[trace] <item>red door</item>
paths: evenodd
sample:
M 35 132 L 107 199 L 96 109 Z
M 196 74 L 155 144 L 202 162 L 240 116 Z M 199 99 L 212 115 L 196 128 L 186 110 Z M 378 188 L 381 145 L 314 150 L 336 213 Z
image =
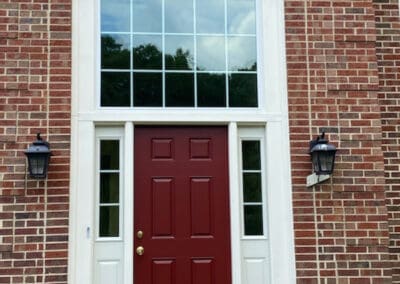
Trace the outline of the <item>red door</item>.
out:
M 231 284 L 229 198 L 227 152 L 227 131 L 225 127 L 136 127 L 135 132 L 135 209 L 134 248 L 135 284 Z M 138 255 L 137 250 L 141 246 L 144 251 L 142 255 Z M 138 232 L 143 232 L 142 237 Z

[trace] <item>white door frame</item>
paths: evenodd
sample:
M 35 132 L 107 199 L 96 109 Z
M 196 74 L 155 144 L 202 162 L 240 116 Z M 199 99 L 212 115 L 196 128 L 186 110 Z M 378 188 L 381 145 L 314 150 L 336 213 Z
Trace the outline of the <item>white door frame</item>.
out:
M 284 21 L 283 0 L 258 0 L 262 4 L 261 31 L 263 44 L 259 47 L 260 61 L 263 66 L 261 87 L 263 95 L 259 108 L 250 110 L 242 109 L 229 110 L 201 109 L 165 109 L 161 111 L 156 109 L 128 110 L 101 110 L 96 105 L 98 74 L 98 55 L 92 53 L 96 48 L 99 38 L 97 29 L 99 21 L 97 13 L 99 0 L 73 0 L 73 11 L 72 86 L 71 167 L 68 284 L 93 283 L 93 275 L 95 191 L 95 148 L 96 127 L 113 125 L 124 128 L 124 156 L 133 157 L 133 140 L 134 124 L 162 124 L 210 125 L 214 124 L 227 125 L 229 130 L 229 163 L 230 179 L 232 270 L 232 284 L 241 284 L 240 257 L 240 210 L 238 170 L 238 126 L 257 125 L 265 126 L 268 200 L 268 213 L 270 264 L 270 283 L 295 283 L 295 270 L 293 224 L 290 169 L 288 113 L 287 101 Z M 133 159 L 124 159 L 124 180 L 126 189 L 133 189 Z M 133 241 L 126 241 L 124 245 L 127 252 L 124 256 L 124 267 L 133 267 Z M 124 269 L 124 284 L 133 284 L 132 269 Z M 125 203 L 133 204 L 133 191 L 125 190 Z M 124 240 L 133 240 L 132 230 L 124 230 Z M 133 218 L 125 218 L 125 228 L 133 228 Z M 133 208 L 125 206 L 125 216 L 133 215 Z

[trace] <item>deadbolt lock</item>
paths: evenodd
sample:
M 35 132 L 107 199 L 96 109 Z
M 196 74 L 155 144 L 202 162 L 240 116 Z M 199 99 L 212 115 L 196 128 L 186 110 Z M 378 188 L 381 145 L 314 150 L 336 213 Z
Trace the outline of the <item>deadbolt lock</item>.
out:
M 143 235 L 143 231 L 139 230 L 137 233 L 137 237 L 138 239 L 142 239 L 144 234 Z

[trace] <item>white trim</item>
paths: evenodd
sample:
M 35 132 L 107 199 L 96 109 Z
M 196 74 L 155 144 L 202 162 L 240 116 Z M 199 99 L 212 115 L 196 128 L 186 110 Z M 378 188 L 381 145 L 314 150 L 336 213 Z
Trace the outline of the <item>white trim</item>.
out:
M 133 239 L 134 215 L 132 208 L 134 203 L 134 184 L 133 179 L 134 167 L 134 156 L 133 152 L 134 138 L 134 124 L 128 121 L 125 125 L 125 142 L 124 157 L 133 157 L 133 159 L 125 158 L 124 163 L 124 178 L 125 182 L 124 199 L 124 216 L 125 222 L 124 239 L 126 240 L 124 243 L 124 267 L 133 267 Z M 129 284 L 133 283 L 133 274 L 131 269 L 124 269 L 124 284 Z M 132 207 L 127 205 L 132 204 Z
M 99 110 L 97 106 L 99 70 L 98 54 L 93 54 L 93 50 L 98 50 L 99 32 L 98 0 L 72 0 L 73 15 L 72 20 L 72 109 L 70 210 L 69 255 L 68 284 L 93 283 L 93 240 L 95 169 L 95 125 L 116 125 L 125 127 L 124 156 L 133 158 L 133 123 L 148 124 L 181 124 L 190 125 L 201 124 L 205 125 L 216 124 L 229 125 L 229 169 L 230 173 L 231 207 L 232 284 L 241 284 L 240 259 L 240 232 L 238 224 L 240 220 L 239 209 L 239 197 L 232 194 L 238 192 L 239 184 L 237 177 L 238 170 L 237 149 L 238 125 L 266 125 L 267 171 L 269 240 L 271 283 L 295 284 L 295 270 L 293 224 L 290 173 L 289 136 L 286 79 L 284 12 L 284 2 L 279 0 L 258 0 L 259 19 L 257 32 L 262 42 L 257 47 L 259 66 L 263 65 L 263 70 L 258 70 L 261 91 L 263 95 L 258 108 L 244 109 L 228 109 L 224 108 L 202 109 L 187 108 L 149 109 L 143 108 L 134 110 L 125 108 Z M 128 173 L 133 173 L 133 159 L 125 159 L 125 204 L 133 203 L 133 177 Z M 125 245 L 124 267 L 133 267 L 132 242 L 127 241 Z M 133 272 L 129 269 L 124 269 L 124 284 L 133 284 Z M 123 231 L 125 240 L 133 240 L 133 231 L 128 229 Z M 131 213 L 125 205 L 125 222 L 134 221 L 126 218 Z
M 72 149 L 71 160 L 71 178 L 70 201 L 70 217 L 69 266 L 70 271 L 68 283 L 92 283 L 93 255 L 93 235 L 94 221 L 93 216 L 95 200 L 93 194 L 95 178 L 94 176 L 95 162 L 95 143 L 94 126 L 92 122 L 81 122 L 74 130 L 72 136 L 72 141 L 76 143 Z M 77 137 L 84 137 L 87 139 L 79 140 Z M 81 273 L 84 271 L 88 273 Z
M 272 122 L 267 124 L 266 132 L 267 142 L 267 181 L 268 195 L 267 199 L 269 211 L 269 231 L 270 245 L 269 245 L 271 261 L 271 275 L 272 283 L 296 283 L 296 276 L 294 252 L 293 216 L 292 205 L 292 200 L 289 151 L 289 141 L 284 122 Z
M 239 191 L 238 164 L 238 138 L 238 131 L 236 123 L 233 122 L 229 124 L 228 133 L 229 157 L 229 177 L 230 205 L 231 227 L 231 252 L 232 274 L 232 284 L 241 284 L 241 260 L 240 237 L 240 208 Z

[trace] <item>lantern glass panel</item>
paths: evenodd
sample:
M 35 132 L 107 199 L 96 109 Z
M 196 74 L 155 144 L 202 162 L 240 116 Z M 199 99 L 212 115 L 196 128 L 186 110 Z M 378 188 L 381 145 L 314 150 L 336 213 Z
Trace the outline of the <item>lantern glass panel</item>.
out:
M 329 152 L 321 152 L 319 156 L 320 162 L 320 171 L 322 172 L 329 173 L 332 171 L 333 165 L 333 157 L 331 153 Z
M 31 175 L 40 176 L 40 175 L 44 175 L 46 167 L 47 156 L 43 156 L 35 155 L 33 156 L 31 156 L 29 160 L 30 162 Z

